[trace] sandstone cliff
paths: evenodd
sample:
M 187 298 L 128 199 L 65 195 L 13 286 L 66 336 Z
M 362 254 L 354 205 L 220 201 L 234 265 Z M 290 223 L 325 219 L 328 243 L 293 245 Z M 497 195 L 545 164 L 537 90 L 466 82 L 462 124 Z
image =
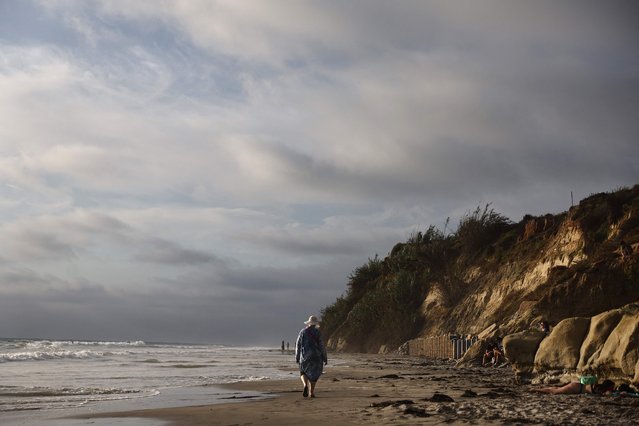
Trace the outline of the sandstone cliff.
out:
M 562 214 L 538 217 L 526 216 L 516 224 L 488 208 L 475 210 L 462 219 L 456 232 L 448 235 L 433 227 L 395 246 L 385 259 L 373 258 L 367 264 L 355 269 L 349 279 L 347 293 L 323 310 L 323 332 L 330 348 L 337 350 L 377 352 L 381 348 L 395 348 L 410 338 L 448 333 L 475 334 L 496 323 L 501 336 L 527 329 L 544 318 L 554 325 L 568 317 L 590 317 L 639 300 L 639 184 L 632 188 L 592 195 Z

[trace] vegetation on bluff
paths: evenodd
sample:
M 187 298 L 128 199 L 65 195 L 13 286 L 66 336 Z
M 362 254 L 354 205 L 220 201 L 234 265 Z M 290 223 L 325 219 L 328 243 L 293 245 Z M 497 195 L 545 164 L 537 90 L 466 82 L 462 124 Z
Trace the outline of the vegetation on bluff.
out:
M 623 238 L 630 244 L 639 243 L 639 185 L 631 189 L 625 188 L 609 193 L 596 194 L 586 199 L 566 213 L 536 217 L 527 215 L 518 223 L 514 223 L 487 205 L 468 212 L 459 222 L 456 231 L 447 233 L 431 225 L 425 232 L 415 232 L 406 242 L 396 244 L 385 258 L 373 257 L 349 274 L 346 292 L 333 303 L 322 310 L 323 336 L 336 347 L 338 338 L 345 342 L 340 349 L 356 351 L 377 351 L 381 345 L 396 347 L 409 339 L 425 333 L 450 332 L 472 323 L 480 328 L 493 322 L 507 324 L 511 329 L 527 326 L 532 317 L 541 316 L 550 318 L 583 314 L 590 315 L 625 304 L 639 298 L 637 261 L 629 261 L 621 265 L 618 252 L 619 243 Z M 575 250 L 584 256 L 551 262 L 552 253 L 561 249 L 561 232 L 575 228 L 584 236 Z M 541 281 L 530 278 L 536 270 L 545 265 L 550 269 Z M 499 303 L 498 309 L 484 310 L 483 303 Z M 597 297 L 615 294 L 606 304 Z
M 338 298 L 335 303 L 322 309 L 323 332 L 327 337 L 343 326 L 344 338 L 359 341 L 359 336 L 374 337 L 361 349 L 366 350 L 379 344 L 398 345 L 416 334 L 422 326 L 422 318 L 418 309 L 434 282 L 438 281 L 444 287 L 449 298 L 454 299 L 457 285 L 455 259 L 461 256 L 471 259 L 479 256 L 507 230 L 514 226 L 509 220 L 486 205 L 483 209 L 479 207 L 462 218 L 455 233 L 446 234 L 432 225 L 427 231 L 414 233 L 406 242 L 395 245 L 388 257 L 382 260 L 377 255 L 351 273 L 346 294 Z M 500 243 L 507 245 L 513 243 L 506 238 Z

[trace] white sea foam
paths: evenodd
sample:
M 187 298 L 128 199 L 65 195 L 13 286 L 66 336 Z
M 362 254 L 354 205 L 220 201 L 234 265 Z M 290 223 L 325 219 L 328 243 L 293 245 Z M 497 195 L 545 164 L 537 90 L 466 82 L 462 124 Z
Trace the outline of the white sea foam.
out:
M 36 341 L 23 342 L 25 348 L 55 348 L 69 346 L 110 346 L 125 347 L 129 346 L 138 347 L 147 345 L 147 343 L 141 340 L 137 341 L 59 341 L 40 340 Z
M 14 388 L 4 389 L 0 387 L 0 396 L 7 397 L 45 397 L 68 396 L 104 395 L 123 394 L 136 394 L 141 392 L 141 390 L 129 389 L 105 388 L 52 388 L 42 387 Z
M 146 342 L 140 340 L 136 341 L 85 341 L 63 340 L 12 340 L 4 341 L 0 340 L 0 363 L 6 362 L 27 361 L 37 361 L 61 359 L 88 359 L 127 355 L 131 353 L 124 350 L 126 348 L 134 349 L 147 347 Z
M 6 362 L 27 361 L 42 361 L 47 360 L 62 359 L 66 358 L 71 359 L 82 359 L 99 358 L 107 356 L 113 356 L 126 355 L 128 352 L 106 352 L 86 350 L 51 350 L 47 351 L 36 351 L 20 352 L 0 353 L 0 363 Z

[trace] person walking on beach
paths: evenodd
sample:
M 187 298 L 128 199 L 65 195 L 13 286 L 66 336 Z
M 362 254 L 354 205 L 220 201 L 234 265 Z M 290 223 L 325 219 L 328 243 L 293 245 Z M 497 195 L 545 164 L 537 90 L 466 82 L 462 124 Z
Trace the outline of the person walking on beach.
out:
M 315 386 L 323 371 L 323 365 L 327 365 L 327 357 L 326 350 L 319 331 L 319 322 L 316 316 L 311 315 L 308 320 L 303 323 L 307 326 L 300 331 L 296 342 L 295 357 L 299 367 L 301 380 L 304 385 L 303 396 L 315 398 Z

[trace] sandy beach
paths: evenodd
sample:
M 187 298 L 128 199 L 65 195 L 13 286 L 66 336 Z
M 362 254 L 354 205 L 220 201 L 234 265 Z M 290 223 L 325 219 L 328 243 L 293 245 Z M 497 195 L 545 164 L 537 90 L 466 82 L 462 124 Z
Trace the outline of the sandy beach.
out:
M 328 368 L 318 385 L 316 399 L 302 398 L 301 383 L 295 380 L 286 380 L 237 383 L 227 386 L 238 391 L 252 390 L 262 392 L 267 396 L 262 399 L 238 399 L 228 403 L 198 406 L 96 414 L 81 418 L 101 423 L 109 417 L 119 424 L 127 424 L 122 420 L 129 418 L 132 424 L 141 419 L 152 420 L 176 426 L 221 425 L 306 425 L 397 424 L 401 425 L 424 424 L 578 424 L 582 425 L 619 424 L 639 424 L 639 399 L 630 397 L 601 397 L 590 395 L 565 395 L 553 396 L 530 393 L 531 385 L 515 385 L 511 368 L 456 368 L 452 362 L 395 356 L 367 355 L 346 355 L 347 365 Z

